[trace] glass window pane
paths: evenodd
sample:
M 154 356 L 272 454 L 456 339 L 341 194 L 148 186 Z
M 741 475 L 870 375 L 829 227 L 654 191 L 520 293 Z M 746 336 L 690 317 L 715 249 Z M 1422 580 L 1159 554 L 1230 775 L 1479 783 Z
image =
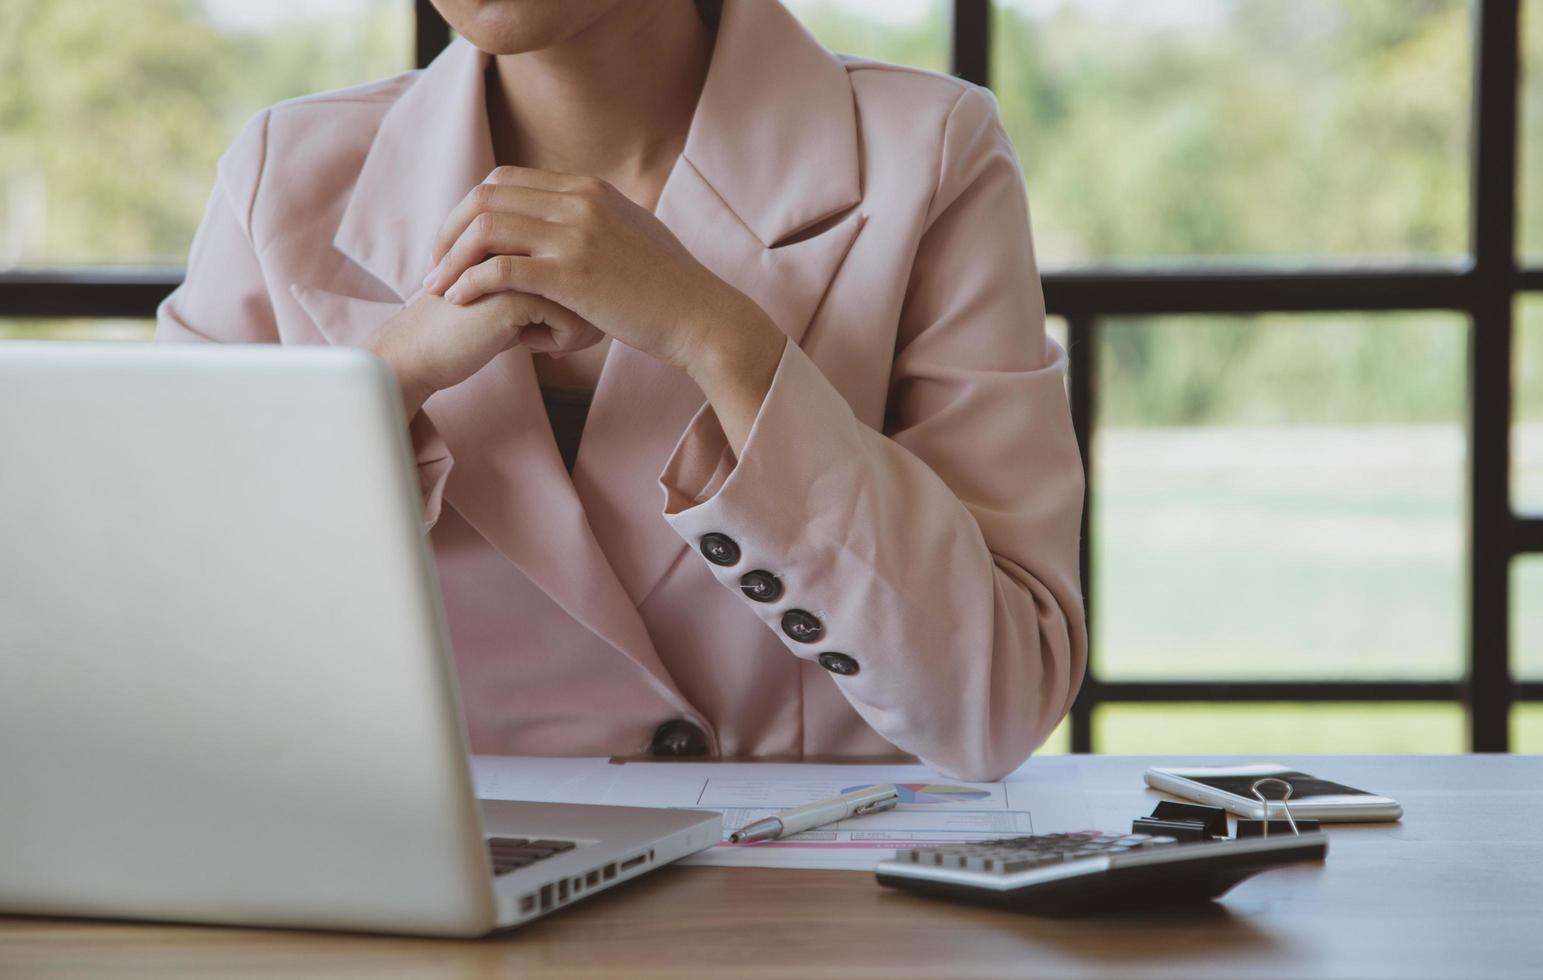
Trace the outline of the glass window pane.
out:
M 49 340 L 128 341 L 145 342 L 152 339 L 155 321 L 150 319 L 0 319 L 0 340 Z
M 1069 753 L 1070 749 L 1070 719 L 1064 719 L 1061 723 L 1054 729 L 1044 745 L 1035 751 L 1035 756 L 1062 755 Z
M 1345 315 L 1113 319 L 1099 327 L 1098 421 L 1094 443 L 1094 671 L 1106 678 L 1454 678 L 1462 672 L 1465 322 L 1455 314 Z
M 1062 316 L 1051 315 L 1046 318 L 1046 333 L 1058 342 L 1065 349 L 1068 342 L 1068 323 Z
M 823 45 L 832 51 L 945 72 L 949 70 L 950 46 L 951 3 L 946 0 L 784 0 L 785 4 Z
M 1515 510 L 1543 514 L 1543 296 L 1529 295 L 1518 301 L 1513 358 L 1514 384 L 1512 442 L 1512 493 Z
M 61 264 L 182 264 L 214 178 L 214 162 L 243 123 L 261 107 L 284 98 L 368 80 L 412 67 L 412 4 L 409 0 L 138 0 L 132 3 L 27 2 L 7 5 L 0 68 L 0 267 Z
M 1469 6 L 1466 0 L 1359 0 L 999 0 L 993 27 L 992 83 L 1027 175 L 1039 254 L 1048 266 L 1233 256 L 1265 260 L 1451 257 L 1467 252 L 1467 141 L 1471 84 Z
M 1543 0 L 1524 0 L 1522 11 L 1522 42 L 1521 137 L 1518 190 L 1520 198 L 1519 234 L 1522 253 L 1534 262 L 1543 261 Z
M 1064 380 L 1065 387 L 1069 399 L 1072 385 L 1071 377 L 1070 362 L 1081 353 L 1070 349 L 1069 326 L 1067 319 L 1058 315 L 1048 315 L 1046 321 L 1046 334 L 1055 340 L 1067 352 L 1068 360 L 1068 370 Z
M 1511 728 L 1511 748 L 1513 752 L 1533 754 L 1543 754 L 1543 703 L 1526 703 L 1517 705 L 1512 709 Z
M 1463 712 L 1457 704 L 1429 703 L 1305 704 L 1273 703 L 1220 705 L 1203 703 L 1195 704 L 1108 704 L 1094 711 L 1094 739 L 1100 754 L 1335 754 L 1454 753 L 1464 751 L 1465 731 Z
M 1510 574 L 1510 597 L 1512 669 L 1514 675 L 1524 680 L 1543 680 L 1543 556 L 1527 555 L 1512 559 Z

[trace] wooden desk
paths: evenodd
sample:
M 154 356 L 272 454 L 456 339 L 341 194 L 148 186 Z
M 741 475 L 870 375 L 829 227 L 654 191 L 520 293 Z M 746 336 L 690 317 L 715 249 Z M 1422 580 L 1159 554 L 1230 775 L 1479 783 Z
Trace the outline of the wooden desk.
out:
M 671 867 L 506 936 L 471 942 L 0 917 L 0 977 L 110 976 L 445 977 L 592 975 L 627 977 L 848 977 L 1033 976 L 1462 978 L 1543 976 L 1543 756 L 1282 758 L 1309 772 L 1392 795 L 1406 806 L 1402 824 L 1334 828 L 1327 864 L 1269 872 L 1234 889 L 1221 903 L 1178 912 L 1115 915 L 1083 920 L 1048 920 L 915 897 L 879 888 L 870 873 Z M 1141 774 L 1147 765 L 1230 761 L 1221 758 L 1080 757 L 1078 761 L 1091 810 L 1100 827 L 1120 830 L 1161 796 L 1142 787 Z

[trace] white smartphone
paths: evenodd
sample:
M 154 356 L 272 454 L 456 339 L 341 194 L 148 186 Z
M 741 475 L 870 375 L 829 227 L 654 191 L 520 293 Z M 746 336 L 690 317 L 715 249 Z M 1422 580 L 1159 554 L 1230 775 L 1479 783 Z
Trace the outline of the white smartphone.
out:
M 1174 768 L 1154 767 L 1145 772 L 1145 781 L 1149 786 L 1198 803 L 1220 806 L 1239 817 L 1264 819 L 1264 806 L 1252 793 L 1250 788 L 1256 780 L 1267 778 L 1282 779 L 1293 787 L 1288 802 L 1291 816 L 1329 822 L 1396 821 L 1402 816 L 1402 806 L 1392 799 L 1315 777 L 1279 764 L 1262 763 L 1249 765 L 1201 768 Z M 1269 817 L 1282 820 L 1286 816 L 1278 802 L 1283 792 L 1278 784 L 1266 784 L 1259 789 L 1270 800 Z

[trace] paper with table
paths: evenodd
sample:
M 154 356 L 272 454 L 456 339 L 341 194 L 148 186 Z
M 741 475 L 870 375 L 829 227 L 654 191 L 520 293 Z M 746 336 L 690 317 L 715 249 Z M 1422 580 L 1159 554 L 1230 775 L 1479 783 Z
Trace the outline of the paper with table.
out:
M 475 756 L 472 771 L 481 798 L 686 808 L 718 811 L 724 816 L 724 833 L 761 817 L 873 783 L 896 783 L 902 798 L 895 810 L 847 820 L 782 840 L 738 845 L 725 842 L 684 860 L 685 864 L 797 868 L 870 869 L 898 848 L 1085 829 L 1092 824 L 1074 761 L 1063 756 L 1031 760 L 1000 783 L 977 783 L 944 778 L 921 765 L 817 764 L 700 762 L 631 762 L 615 764 L 601 758 L 542 758 Z

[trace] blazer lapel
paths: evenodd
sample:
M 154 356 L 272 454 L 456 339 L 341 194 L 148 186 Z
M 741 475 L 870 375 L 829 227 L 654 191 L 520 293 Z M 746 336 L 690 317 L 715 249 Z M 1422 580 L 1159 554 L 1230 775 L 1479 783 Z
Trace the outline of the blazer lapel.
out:
M 634 662 L 663 699 L 691 717 L 699 717 L 673 683 L 636 609 L 610 568 L 565 471 L 540 400 L 529 353 L 521 348 L 504 352 L 466 382 L 432 395 L 422 409 L 445 440 L 455 461 L 445 489 L 445 500 L 499 551 L 573 617 Z M 290 290 L 326 340 L 334 345 L 363 346 L 404 304 L 367 300 L 295 284 Z
M 618 342 L 609 352 L 581 441 L 572 480 L 610 564 L 634 604 L 640 604 L 688 545 L 663 518 L 657 479 L 687 426 L 706 401 L 688 375 Z M 795 343 L 799 343 L 830 281 L 864 221 L 855 208 L 821 234 L 773 250 L 764 246 L 686 160 L 682 160 L 671 174 L 656 213 L 701 263 L 754 300 Z
M 445 489 L 446 502 L 567 612 L 638 665 L 659 694 L 689 716 L 699 718 L 671 680 L 636 609 L 612 571 L 590 527 L 553 440 L 528 350 L 505 351 L 464 383 L 432 395 L 423 407 L 456 460 Z M 493 169 L 494 159 L 486 116 L 485 78 L 488 56 L 459 37 L 420 75 L 385 114 L 333 239 L 335 248 L 396 293 L 399 303 L 373 302 L 320 289 L 294 288 L 293 293 L 329 342 L 360 345 L 420 291 L 434 237 L 448 212 Z
M 483 181 L 495 166 L 486 115 L 485 76 L 487 56 L 459 37 L 423 70 L 383 116 L 333 240 L 336 249 L 391 288 L 403 302 L 418 292 L 428 272 L 432 243 L 447 216 L 471 188 Z

